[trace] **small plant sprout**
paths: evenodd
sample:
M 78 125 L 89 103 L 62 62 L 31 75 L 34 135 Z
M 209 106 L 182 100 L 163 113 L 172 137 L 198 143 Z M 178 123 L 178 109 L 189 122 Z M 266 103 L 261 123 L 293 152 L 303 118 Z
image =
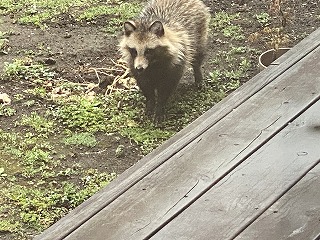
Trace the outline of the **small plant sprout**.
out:
M 92 133 L 86 132 L 82 132 L 84 133 L 75 133 L 65 138 L 64 137 L 64 142 L 66 145 L 70 145 L 81 146 L 91 147 L 91 148 L 97 145 L 97 141 L 95 137 Z
M 255 17 L 262 27 L 265 27 L 269 25 L 270 23 L 270 16 L 267 12 L 263 12 L 259 14 L 254 15 L 256 16 Z

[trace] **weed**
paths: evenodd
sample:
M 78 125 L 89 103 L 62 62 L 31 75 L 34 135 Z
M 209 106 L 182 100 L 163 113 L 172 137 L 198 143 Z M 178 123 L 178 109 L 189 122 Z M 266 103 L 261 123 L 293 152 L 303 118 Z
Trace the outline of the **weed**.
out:
M 49 12 L 40 13 L 33 15 L 29 13 L 26 12 L 27 15 L 20 17 L 19 21 L 18 22 L 22 24 L 26 24 L 31 23 L 42 28 L 44 28 L 47 26 L 42 23 L 46 20 L 50 19 L 51 15 Z
M 24 99 L 25 96 L 22 94 L 16 94 L 15 93 L 14 98 L 16 101 L 20 101 Z M 33 101 L 34 101 L 34 100 L 33 99 Z
M 142 125 L 134 127 L 135 126 L 125 128 L 120 131 L 121 135 L 125 136 L 133 140 L 141 146 L 141 149 L 145 155 L 148 153 L 165 140 L 169 138 L 169 137 L 173 135 L 173 131 L 163 130 L 159 129 L 155 127 L 152 127 L 152 123 L 150 126 L 146 125 L 144 126 Z
M 125 2 L 115 1 L 116 4 L 100 5 L 89 8 L 79 15 L 78 19 L 81 20 L 92 21 L 97 18 L 104 15 L 111 16 L 112 16 L 107 23 L 107 25 L 106 29 L 108 33 L 113 33 L 117 32 L 117 31 L 124 21 L 132 18 L 141 10 L 141 6 L 140 3 L 136 2 Z
M 80 188 L 72 183 L 66 182 L 62 183 L 62 193 L 59 193 L 59 201 L 65 206 L 74 208 L 80 204 L 110 182 L 117 176 L 113 173 L 109 174 L 105 173 L 100 173 L 96 170 L 90 169 L 83 175 L 87 176 L 81 179 L 84 188 Z
M 9 117 L 12 116 L 16 114 L 16 110 L 14 108 L 7 106 L 0 105 L 0 117 L 3 116 Z
M 270 23 L 271 18 L 269 14 L 265 12 L 261 12 L 263 13 L 257 14 L 255 16 L 256 20 L 259 22 L 262 27 L 265 27 L 269 25 Z
M 68 81 L 61 79 L 61 82 L 59 84 L 59 88 L 64 91 L 74 92 L 78 92 L 82 93 L 85 90 L 84 87 L 78 84 Z
M 31 2 L 23 1 L 15 2 L 12 0 L 3 0 L 0 4 L 0 14 L 19 13 L 17 21 L 22 24 L 33 24 L 42 28 L 46 28 L 46 22 L 52 21 L 56 21 L 57 16 L 67 13 L 78 20 L 92 21 L 97 18 L 103 15 L 108 15 L 113 17 L 111 21 L 108 22 L 107 30 L 112 33 L 119 27 L 119 23 L 125 19 L 132 18 L 141 8 L 140 3 L 136 2 L 124 2 L 117 0 L 108 0 L 102 5 L 101 1 L 97 0 L 51 0 L 47 1 L 43 0 L 35 0 Z
M 226 27 L 222 29 L 222 32 L 225 37 L 230 38 L 236 40 L 241 40 L 245 39 L 245 37 L 242 33 L 242 28 L 240 26 L 236 25 L 229 25 L 231 26 L 226 26 Z
M 229 54 L 232 55 L 242 54 L 247 52 L 248 50 L 248 48 L 247 47 L 239 46 L 235 47 L 233 45 L 229 51 Z
M 251 67 L 251 63 L 248 59 L 244 58 L 242 58 L 240 63 L 239 65 L 239 69 L 242 71 L 243 75 L 247 75 L 245 74 Z
M 218 32 L 222 33 L 224 37 L 229 38 L 232 40 L 242 40 L 245 38 L 242 32 L 242 28 L 240 26 L 233 23 L 235 20 L 239 19 L 240 15 L 239 13 L 231 15 L 223 11 L 219 12 L 217 12 L 214 17 L 213 16 L 210 23 L 210 27 L 214 30 L 214 35 L 217 35 Z
M 0 137 L 1 143 L 4 143 L 15 144 L 13 145 L 17 144 L 18 139 L 18 135 L 13 133 L 9 133 L 4 131 L 0 128 Z
M 18 159 L 19 165 L 24 167 L 19 170 L 19 175 L 30 181 L 21 184 L 4 182 L 0 189 L 0 194 L 3 196 L 2 203 L 6 204 L 6 209 L 0 208 L 0 216 L 2 216 L 6 210 L 5 219 L 0 220 L 0 230 L 15 233 L 23 228 L 32 229 L 38 232 L 46 228 L 67 213 L 69 208 L 73 208 L 81 203 L 115 178 L 115 174 L 100 173 L 95 170 L 84 171 L 78 168 L 67 168 L 58 172 L 53 171 L 51 168 L 58 165 L 59 161 L 52 159 L 52 147 L 41 138 L 29 132 L 24 135 L 6 132 L 0 129 L 0 152 L 2 157 L 4 151 L 9 154 Z M 51 124 L 38 127 L 41 118 L 44 122 L 43 118 L 36 114 L 32 114 L 32 117 L 27 117 L 21 121 L 25 124 L 29 125 L 37 131 L 41 132 L 52 128 Z M 78 175 L 81 180 L 80 187 L 70 182 L 53 181 L 51 182 L 47 179 L 55 179 L 60 176 L 66 176 L 73 177 Z M 3 180 L 15 180 L 9 175 L 12 173 L 3 167 L 0 170 L 0 178 Z M 29 124 L 33 118 L 36 124 Z
M 63 105 L 56 111 L 56 115 L 61 122 L 68 127 L 74 129 L 80 130 L 84 130 L 90 132 L 104 131 L 106 128 L 105 124 L 106 114 L 102 107 L 101 109 L 102 101 L 96 99 L 92 101 L 82 97 L 76 99 L 68 104 Z
M 50 69 L 45 67 L 41 64 L 34 64 L 31 59 L 25 58 L 27 59 L 18 59 L 11 63 L 5 63 L 4 72 L 4 77 L 11 80 L 14 79 L 23 79 L 35 84 L 43 83 L 43 81 L 47 81 L 54 78 L 55 74 L 54 72 L 50 71 Z
M 224 11 L 220 11 L 222 12 L 217 12 L 214 17 L 211 18 L 211 23 L 210 25 L 214 28 L 219 30 L 224 28 L 224 27 L 232 24 L 232 21 L 238 18 L 239 18 L 239 13 L 232 15 L 231 15 Z
M 34 129 L 36 133 L 41 133 L 46 134 L 55 132 L 54 131 L 55 123 L 41 116 L 37 113 L 36 112 L 32 112 L 29 116 L 23 116 L 19 124 L 21 125 L 28 126 Z
M 24 102 L 23 101 L 22 105 L 28 107 L 30 107 L 36 104 L 36 101 L 34 100 L 28 100 Z
M 50 166 L 54 166 L 53 160 L 51 156 L 52 152 L 52 147 L 47 143 L 44 140 L 41 136 L 36 136 L 29 132 L 22 136 L 19 134 L 8 133 L 1 130 L 0 133 L 0 152 L 2 155 L 5 153 L 11 156 L 12 160 L 16 159 L 17 165 L 23 168 L 22 175 L 28 178 L 32 177 L 50 168 Z M 57 163 L 57 161 L 54 162 Z
M 42 172 L 47 169 L 49 169 L 47 165 L 52 159 L 52 158 L 49 151 L 45 151 L 37 147 L 31 148 L 33 149 L 28 150 L 23 154 L 22 159 L 22 164 L 25 168 L 23 175 L 27 177 L 31 177 L 36 175 L 38 173 Z
M 20 186 L 19 185 L 10 188 L 9 190 L 3 190 L 3 195 L 9 200 L 16 206 L 15 214 L 19 216 L 20 224 L 26 224 L 33 228 L 37 230 L 41 230 L 53 223 L 57 219 L 68 211 L 64 208 L 58 207 L 61 195 L 61 194 L 52 192 L 51 188 L 44 188 Z
M 21 224 L 13 220 L 2 219 L 1 217 L 0 224 L 0 232 L 6 232 L 13 233 L 18 232 L 21 228 Z M 0 216 L 5 214 L 1 214 L 2 211 L 0 209 Z
M 98 0 L 46 0 L 22 1 L 6 0 L 2 0 L 0 4 L 0 14 L 18 13 L 18 22 L 22 24 L 30 24 L 30 23 L 43 28 L 46 27 L 45 22 L 51 19 L 60 14 L 64 13 L 87 6 L 90 4 L 98 3 L 100 1 Z
M 260 31 L 252 33 L 249 37 L 249 41 L 253 42 L 259 39 L 265 42 L 268 47 L 275 50 L 273 53 L 273 61 L 279 56 L 278 52 L 279 48 L 287 45 L 290 41 L 289 35 L 287 34 L 285 29 L 287 25 L 290 21 L 290 13 L 289 15 L 290 8 L 284 9 L 283 5 L 287 0 L 276 0 L 278 1 L 271 0 L 270 3 L 270 16 L 272 17 L 272 21 L 269 25 L 265 27 Z M 258 21 L 260 20 L 262 19 L 258 19 Z
M 41 86 L 39 87 L 34 87 L 36 88 L 26 90 L 25 92 L 33 95 L 36 97 L 43 98 L 45 98 L 47 94 L 47 92 L 46 88 L 45 88 Z
M 108 25 L 107 26 L 106 31 L 110 33 L 115 33 L 120 27 L 124 21 L 132 18 L 136 16 L 136 15 L 141 9 L 141 5 L 138 3 L 124 3 L 119 5 L 118 4 L 118 8 L 115 8 L 115 14 L 114 12 L 115 17 L 111 19 Z
M 229 51 L 218 51 L 215 57 L 211 61 L 221 67 L 209 73 L 208 81 L 212 86 L 216 88 L 217 91 L 226 93 L 234 90 L 240 86 L 241 80 L 247 76 L 247 71 L 251 68 L 251 63 L 248 59 L 237 56 L 245 53 L 250 53 L 254 50 L 244 47 L 233 47 L 232 45 Z
M 66 176 L 71 177 L 73 175 L 77 174 L 77 170 L 76 172 L 73 168 L 68 168 L 64 169 L 58 172 L 57 175 L 58 176 Z
M 84 187 L 78 193 L 79 197 L 83 198 L 80 202 L 76 202 L 74 206 L 74 207 L 77 206 L 85 200 L 91 196 L 99 190 L 108 184 L 118 176 L 114 173 L 100 173 L 98 170 L 94 169 L 88 169 L 83 175 L 86 176 L 81 179 Z
M 122 136 L 127 137 L 140 145 L 145 153 L 149 152 L 163 141 L 173 134 L 174 131 L 162 130 L 158 128 L 145 116 L 144 111 L 143 98 L 139 92 L 133 90 L 126 92 L 114 92 L 114 94 L 109 96 L 105 99 L 105 105 L 107 106 L 106 123 L 106 130 L 109 132 L 119 132 Z
M 73 145 L 80 146 L 80 145 L 88 147 L 93 147 L 97 145 L 97 141 L 95 137 L 92 133 L 86 132 L 82 133 L 74 133 L 67 137 L 63 139 L 63 142 L 67 145 Z
M 100 16 L 105 15 L 112 14 L 112 7 L 108 5 L 101 5 L 99 6 L 94 6 L 87 9 L 82 13 L 80 15 L 78 18 L 80 20 L 84 20 L 91 21 L 95 19 Z

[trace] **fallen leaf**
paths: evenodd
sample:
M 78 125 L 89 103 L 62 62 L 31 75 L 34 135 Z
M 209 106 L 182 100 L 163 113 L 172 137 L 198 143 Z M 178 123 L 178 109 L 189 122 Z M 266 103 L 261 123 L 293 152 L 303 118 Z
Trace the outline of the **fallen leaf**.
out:
M 8 105 L 11 104 L 11 100 L 8 94 L 4 93 L 3 93 L 1 94 L 0 95 L 0 103 L 4 105 Z

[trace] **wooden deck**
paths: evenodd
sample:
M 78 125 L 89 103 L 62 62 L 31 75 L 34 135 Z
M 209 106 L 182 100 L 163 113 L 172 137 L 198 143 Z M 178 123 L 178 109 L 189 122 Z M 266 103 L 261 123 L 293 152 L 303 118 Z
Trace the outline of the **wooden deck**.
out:
M 35 239 L 102 240 L 177 239 L 224 240 L 228 239 L 267 240 L 289 239 L 306 240 L 320 239 L 320 73 L 320 28 L 319 28 L 269 67 L 207 112 L 164 144 L 121 175 L 104 189 L 85 202 Z

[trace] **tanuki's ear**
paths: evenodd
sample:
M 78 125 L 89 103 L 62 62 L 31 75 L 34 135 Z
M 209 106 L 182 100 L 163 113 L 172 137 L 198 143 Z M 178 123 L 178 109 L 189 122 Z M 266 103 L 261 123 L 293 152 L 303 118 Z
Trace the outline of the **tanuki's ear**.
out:
M 150 26 L 149 29 L 150 32 L 155 34 L 159 37 L 162 37 L 164 34 L 164 28 L 162 22 L 158 21 L 153 22 Z
M 126 36 L 132 35 L 130 34 L 132 33 L 136 30 L 136 26 L 134 22 L 132 21 L 126 21 L 124 24 L 124 32 Z

